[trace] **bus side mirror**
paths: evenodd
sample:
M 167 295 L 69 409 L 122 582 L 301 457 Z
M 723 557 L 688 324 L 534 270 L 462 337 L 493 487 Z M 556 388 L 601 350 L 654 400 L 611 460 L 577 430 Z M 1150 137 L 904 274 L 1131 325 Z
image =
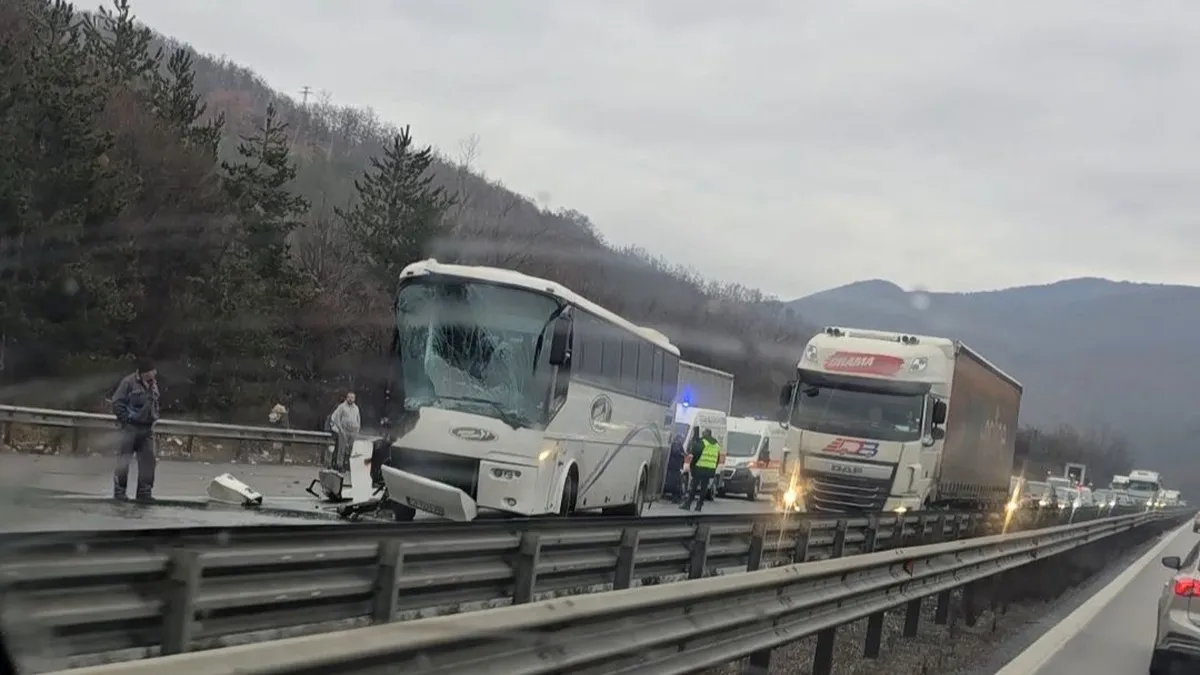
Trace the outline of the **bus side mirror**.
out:
M 554 325 L 549 355 L 549 362 L 551 366 L 561 366 L 566 365 L 569 359 L 569 353 L 571 326 L 570 319 L 565 317 L 560 317 Z
M 796 384 L 796 381 L 790 381 L 781 388 L 779 396 L 779 407 L 786 409 L 790 407 Z
M 935 400 L 932 415 L 932 424 L 938 426 L 945 424 L 947 415 L 947 404 L 942 400 Z
M 945 430 L 940 427 L 934 427 L 930 429 L 930 438 L 935 441 L 944 439 L 945 435 Z

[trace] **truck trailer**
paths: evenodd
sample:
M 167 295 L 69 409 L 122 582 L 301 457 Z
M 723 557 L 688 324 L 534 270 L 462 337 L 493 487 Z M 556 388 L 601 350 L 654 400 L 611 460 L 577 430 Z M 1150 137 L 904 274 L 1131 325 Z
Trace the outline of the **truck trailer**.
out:
M 936 507 L 1003 508 L 1007 501 L 1014 459 L 1022 385 L 962 342 L 944 338 L 829 326 L 809 341 L 798 364 L 796 379 L 784 386 L 779 401 L 786 414 L 788 455 L 798 457 L 798 480 L 784 502 L 799 510 L 839 512 L 903 511 Z

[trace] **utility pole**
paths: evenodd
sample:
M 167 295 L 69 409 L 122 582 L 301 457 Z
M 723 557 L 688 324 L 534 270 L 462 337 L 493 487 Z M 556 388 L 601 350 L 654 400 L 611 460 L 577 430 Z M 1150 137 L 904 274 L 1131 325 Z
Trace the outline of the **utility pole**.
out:
M 310 86 L 304 85 L 301 90 L 302 98 L 302 105 L 307 107 L 307 102 L 308 98 L 312 91 Z

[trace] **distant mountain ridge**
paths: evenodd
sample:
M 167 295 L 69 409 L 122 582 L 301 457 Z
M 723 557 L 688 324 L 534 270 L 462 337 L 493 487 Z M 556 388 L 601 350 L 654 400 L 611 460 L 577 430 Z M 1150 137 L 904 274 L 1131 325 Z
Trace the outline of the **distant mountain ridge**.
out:
M 1200 488 L 1200 455 L 1192 447 L 1200 433 L 1197 386 L 1200 376 L 1200 287 L 1115 281 L 1099 278 L 1075 278 L 1052 283 L 978 292 L 940 292 L 908 291 L 887 280 L 866 280 L 809 295 L 787 305 L 814 326 L 836 325 L 937 335 L 963 340 L 1022 382 L 1026 391 L 1022 406 L 1022 422 L 1046 427 L 1066 422 L 1081 428 L 1106 425 L 1128 436 L 1139 463 L 1176 475 Z

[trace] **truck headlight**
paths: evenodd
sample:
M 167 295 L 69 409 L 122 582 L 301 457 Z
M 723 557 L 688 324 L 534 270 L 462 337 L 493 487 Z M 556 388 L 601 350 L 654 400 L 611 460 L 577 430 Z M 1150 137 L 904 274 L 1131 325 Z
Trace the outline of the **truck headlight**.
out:
M 790 508 L 794 507 L 797 501 L 799 496 L 797 491 L 794 487 L 790 487 L 783 495 L 783 502 L 786 508 Z

